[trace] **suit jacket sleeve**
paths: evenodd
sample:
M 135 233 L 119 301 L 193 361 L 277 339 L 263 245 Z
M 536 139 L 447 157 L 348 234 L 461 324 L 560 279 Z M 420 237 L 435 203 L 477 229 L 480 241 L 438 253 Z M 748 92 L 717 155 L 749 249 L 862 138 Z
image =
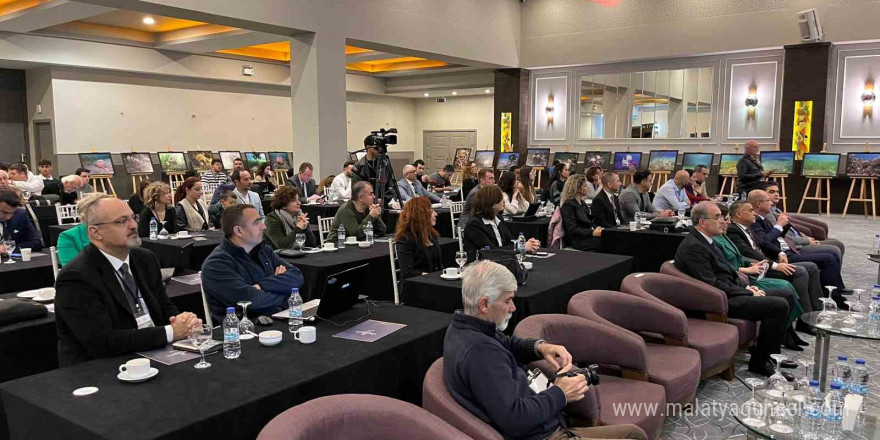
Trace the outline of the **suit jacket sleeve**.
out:
M 753 294 L 748 290 L 735 284 L 731 284 L 726 278 L 717 276 L 711 264 L 712 259 L 718 259 L 719 257 L 711 254 L 706 246 L 702 246 L 696 243 L 691 243 L 687 245 L 682 244 L 679 248 L 675 256 L 675 264 L 677 268 L 699 280 L 711 285 L 723 291 L 729 297 L 746 295 L 750 296 Z M 721 263 L 727 264 L 726 260 Z
M 15 216 L 18 220 L 14 222 L 9 222 L 11 229 L 20 231 L 16 236 L 14 232 L 9 236 L 13 236 L 16 242 L 16 247 L 20 248 L 30 248 L 34 251 L 39 251 L 43 248 L 42 239 L 36 232 L 34 226 L 31 222 L 28 212 L 24 209 L 16 210 Z
M 611 203 L 603 190 L 593 199 L 593 203 L 590 208 L 591 208 L 593 216 L 593 221 L 596 225 L 605 228 L 617 226 L 613 221 L 614 215 Z
M 635 217 L 635 213 L 639 210 L 638 201 L 632 191 L 626 190 L 621 193 L 619 199 L 621 208 L 620 211 L 624 221 L 627 223 L 633 221 Z
M 755 260 L 762 260 L 766 258 L 762 253 L 752 248 L 748 241 L 747 237 L 744 236 L 742 232 L 734 232 L 729 229 L 728 236 L 730 240 L 737 248 L 743 256 Z M 731 225 L 731 228 L 739 228 L 735 225 Z
M 762 171 L 752 163 L 752 161 L 743 157 L 737 163 L 737 170 L 738 180 L 747 186 L 750 186 L 761 179 L 763 175 Z
M 589 219 L 572 204 L 567 202 L 560 208 L 562 217 L 564 230 L 566 235 L 576 239 L 579 238 L 587 238 L 592 237 L 594 229 Z

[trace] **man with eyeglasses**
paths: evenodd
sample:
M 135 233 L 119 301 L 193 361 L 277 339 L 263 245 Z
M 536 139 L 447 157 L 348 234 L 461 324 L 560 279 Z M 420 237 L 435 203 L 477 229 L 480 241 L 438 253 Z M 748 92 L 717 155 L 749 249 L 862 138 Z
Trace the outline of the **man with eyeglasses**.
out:
M 701 202 L 692 209 L 691 218 L 694 226 L 690 228 L 690 233 L 682 242 L 677 249 L 674 262 L 676 268 L 686 274 L 723 291 L 728 297 L 728 317 L 756 321 L 760 321 L 758 339 L 749 361 L 749 371 L 759 375 L 770 376 L 775 370 L 769 355 L 779 353 L 786 330 L 790 307 L 794 300 L 794 295 L 788 290 L 774 290 L 765 292 L 754 286 L 749 286 L 725 260 L 722 251 L 713 243 L 713 238 L 723 233 L 725 228 L 720 209 L 713 202 Z M 782 367 L 792 367 L 797 365 L 783 363 Z
M 11 240 L 15 242 L 16 249 L 29 248 L 35 251 L 41 250 L 43 246 L 42 241 L 30 220 L 28 212 L 21 205 L 21 200 L 16 192 L 10 189 L 2 189 L 0 192 L 0 240 L 0 252 L 6 252 L 4 241 Z
M 201 320 L 189 312 L 180 313 L 168 297 L 163 284 L 158 260 L 152 252 L 139 247 L 141 243 L 134 214 L 125 201 L 110 197 L 96 197 L 85 200 L 79 208 L 79 214 L 86 227 L 91 244 L 87 246 L 61 270 L 57 279 L 55 305 L 59 364 L 64 367 L 94 359 L 160 348 L 175 341 L 189 337 L 190 329 L 201 325 Z

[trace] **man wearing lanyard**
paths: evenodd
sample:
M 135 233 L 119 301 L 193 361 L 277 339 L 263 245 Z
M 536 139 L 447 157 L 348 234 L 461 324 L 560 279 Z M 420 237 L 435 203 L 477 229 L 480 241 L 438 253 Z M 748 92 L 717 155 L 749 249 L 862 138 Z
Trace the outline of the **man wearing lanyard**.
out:
M 255 207 L 261 219 L 263 219 L 264 215 L 261 201 L 259 195 L 250 190 L 252 183 L 250 172 L 246 170 L 237 170 L 232 173 L 231 177 L 235 186 L 235 188 L 233 192 L 236 196 L 238 204 L 249 204 Z
M 160 348 L 174 341 L 187 338 L 191 328 L 201 325 L 201 321 L 193 314 L 188 312 L 181 313 L 169 299 L 165 291 L 157 258 L 151 251 L 141 248 L 134 216 L 126 202 L 106 195 L 91 197 L 80 205 L 79 213 L 87 227 L 91 244 L 85 248 L 60 271 L 56 284 L 56 324 L 59 341 L 58 348 L 59 364 L 63 367 L 94 359 Z
M 653 206 L 659 210 L 669 210 L 674 212 L 678 210 L 682 205 L 689 206 L 688 199 L 684 188 L 689 182 L 690 177 L 687 171 L 681 170 L 675 173 L 674 178 L 666 182 L 658 191 L 653 202 Z

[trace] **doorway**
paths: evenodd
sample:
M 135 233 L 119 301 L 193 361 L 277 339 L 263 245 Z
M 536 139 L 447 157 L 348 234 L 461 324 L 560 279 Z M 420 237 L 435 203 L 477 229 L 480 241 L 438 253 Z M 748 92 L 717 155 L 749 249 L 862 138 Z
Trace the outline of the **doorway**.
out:
M 423 133 L 423 155 L 426 165 L 426 172 L 435 172 L 441 170 L 445 165 L 453 163 L 454 155 L 457 148 L 470 148 L 472 157 L 476 149 L 477 137 L 477 130 L 453 130 L 441 131 L 425 130 Z
M 58 171 L 59 167 L 55 153 L 51 122 L 47 121 L 40 122 L 34 122 L 35 149 L 38 160 L 35 161 L 35 165 L 45 159 L 52 162 L 56 174 Z M 33 171 L 36 175 L 36 170 Z

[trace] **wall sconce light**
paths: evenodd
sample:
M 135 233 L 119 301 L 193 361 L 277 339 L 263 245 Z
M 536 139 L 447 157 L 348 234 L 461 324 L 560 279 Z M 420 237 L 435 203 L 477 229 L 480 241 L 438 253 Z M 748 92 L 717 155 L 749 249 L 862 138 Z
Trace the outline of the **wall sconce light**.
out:
M 554 98 L 552 94 L 550 94 L 547 99 L 547 103 L 545 109 L 547 116 L 547 124 L 552 126 L 553 122 L 553 116 L 555 107 L 554 102 Z
M 863 110 L 863 116 L 867 117 L 871 117 L 873 112 L 873 107 L 876 97 L 874 91 L 874 84 L 873 80 L 869 79 L 865 84 L 865 88 L 861 96 L 861 99 L 864 107 Z
M 752 84 L 749 88 L 749 93 L 745 101 L 745 105 L 747 106 L 748 112 L 748 118 L 754 118 L 755 116 L 756 107 L 758 103 L 758 99 L 756 93 L 756 86 Z

